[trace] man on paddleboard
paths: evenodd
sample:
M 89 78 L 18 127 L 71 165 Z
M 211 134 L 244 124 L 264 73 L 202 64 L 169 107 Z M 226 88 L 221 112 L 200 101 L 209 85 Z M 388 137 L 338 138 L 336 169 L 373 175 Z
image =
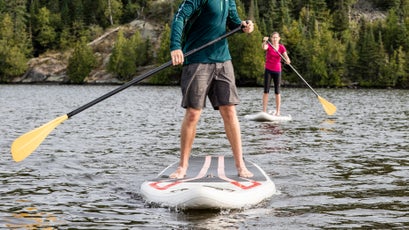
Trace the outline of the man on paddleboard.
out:
M 196 132 L 196 127 L 202 111 L 206 103 L 206 96 L 208 96 L 213 108 L 219 111 L 223 119 L 226 135 L 231 145 L 238 175 L 242 177 L 252 177 L 253 175 L 246 167 L 243 158 L 240 128 L 235 106 L 239 101 L 235 80 L 233 67 L 227 41 L 224 39 L 184 59 L 184 53 L 199 47 L 225 34 L 227 25 L 231 30 L 242 25 L 244 33 L 250 33 L 255 29 L 252 21 L 242 21 L 238 15 L 235 0 L 184 0 L 179 6 L 172 23 L 170 42 L 171 57 L 173 66 L 183 64 L 181 81 L 182 97 L 182 107 L 186 109 L 181 129 L 181 153 L 179 165 L 176 171 L 171 174 L 169 178 L 183 178 L 187 172 L 189 158 Z

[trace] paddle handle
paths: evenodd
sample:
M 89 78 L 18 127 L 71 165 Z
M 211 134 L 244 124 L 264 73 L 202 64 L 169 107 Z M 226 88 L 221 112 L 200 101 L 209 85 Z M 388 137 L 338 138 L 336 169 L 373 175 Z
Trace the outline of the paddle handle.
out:
M 76 109 L 72 111 L 67 114 L 68 118 L 69 118 L 79 113 L 100 102 L 112 96 L 133 85 L 141 81 L 162 70 L 172 65 L 172 61 L 169 61 L 141 75 L 113 90 L 103 95 Z M 236 28 L 217 38 L 203 45 L 184 54 L 185 58 L 211 45 L 215 43 L 232 35 L 242 29 L 242 26 L 240 26 Z
M 291 68 L 299 77 L 313 92 L 318 98 L 319 96 L 319 95 L 309 84 L 299 73 L 291 64 L 286 64 L 291 67 Z M 285 60 L 286 58 L 269 42 L 271 41 L 267 41 L 268 44 L 279 54 L 281 58 Z

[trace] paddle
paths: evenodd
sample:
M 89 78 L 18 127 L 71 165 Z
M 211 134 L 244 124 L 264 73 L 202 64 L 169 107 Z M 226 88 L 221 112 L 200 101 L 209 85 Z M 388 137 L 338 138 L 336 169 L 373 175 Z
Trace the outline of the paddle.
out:
M 336 106 L 326 100 L 319 95 L 308 83 L 298 72 L 291 64 L 288 64 L 291 68 L 301 79 L 312 91 L 318 98 L 318 99 L 322 105 L 325 111 L 328 115 L 333 115 L 336 111 Z M 269 41 L 267 41 L 270 46 L 280 55 L 283 60 L 285 60 L 285 57 L 280 53 L 278 51 Z
M 14 161 L 18 162 L 23 160 L 31 154 L 44 140 L 49 134 L 53 130 L 60 124 L 69 118 L 102 101 L 137 83 L 162 70 L 172 65 L 172 61 L 168 61 L 160 66 L 145 73 L 139 76 L 117 88 L 90 102 L 66 114 L 56 118 L 53 120 L 31 131 L 24 134 L 19 137 L 12 143 L 11 148 L 11 153 Z M 184 54 L 184 57 L 187 57 L 217 42 L 228 37 L 237 32 L 243 28 L 240 26 L 236 28 L 217 38 L 216 39 L 205 44 Z

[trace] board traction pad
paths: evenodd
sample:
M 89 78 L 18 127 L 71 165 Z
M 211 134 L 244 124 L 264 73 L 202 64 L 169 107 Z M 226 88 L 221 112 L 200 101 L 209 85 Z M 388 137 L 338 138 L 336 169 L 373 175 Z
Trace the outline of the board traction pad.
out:
M 206 157 L 192 156 L 189 160 L 189 166 L 185 177 L 180 179 L 170 179 L 168 176 L 176 170 L 178 166 L 178 162 L 172 164 L 156 178 L 150 181 L 161 181 L 165 180 L 170 182 L 171 181 L 176 181 L 180 180 L 187 181 L 183 183 L 201 183 L 206 182 L 210 183 L 219 182 L 226 182 L 226 180 L 222 179 L 218 176 L 218 168 L 219 156 L 212 156 L 211 159 L 210 165 L 204 177 L 192 180 L 188 180 L 197 176 L 201 170 L 204 164 Z M 230 179 L 239 182 L 248 182 L 249 180 L 254 181 L 262 182 L 267 180 L 267 179 L 257 166 L 253 163 L 245 160 L 245 163 L 248 170 L 254 174 L 254 176 L 250 178 L 243 178 L 238 176 L 237 170 L 235 166 L 234 158 L 230 156 L 226 157 L 222 156 L 224 159 L 224 168 L 225 176 Z

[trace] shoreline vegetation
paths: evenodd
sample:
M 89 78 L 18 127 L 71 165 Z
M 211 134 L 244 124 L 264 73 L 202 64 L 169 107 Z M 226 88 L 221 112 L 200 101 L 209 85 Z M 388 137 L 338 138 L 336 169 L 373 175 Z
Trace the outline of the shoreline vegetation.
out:
M 123 1 L 119 0 L 48 1 L 32 0 L 16 0 L 0 2 L 0 84 L 78 84 L 101 85 L 120 85 L 170 60 L 169 47 L 170 22 L 181 0 L 173 1 L 156 0 L 152 1 L 140 0 Z M 294 66 L 312 86 L 320 88 L 389 88 L 409 89 L 409 16 L 409 0 L 388 1 L 384 0 L 303 1 L 297 0 L 254 0 L 248 1 L 236 0 L 241 19 L 250 18 L 256 23 L 255 31 L 249 36 L 238 34 L 229 38 L 229 44 L 236 73 L 237 85 L 241 87 L 262 85 L 264 66 L 264 52 L 260 47 L 262 38 L 275 31 L 279 31 L 283 42 L 292 58 Z M 139 84 L 150 85 L 177 85 L 181 67 L 170 67 L 150 77 Z M 284 65 L 283 74 L 283 87 L 304 87 L 303 83 L 288 66 Z

